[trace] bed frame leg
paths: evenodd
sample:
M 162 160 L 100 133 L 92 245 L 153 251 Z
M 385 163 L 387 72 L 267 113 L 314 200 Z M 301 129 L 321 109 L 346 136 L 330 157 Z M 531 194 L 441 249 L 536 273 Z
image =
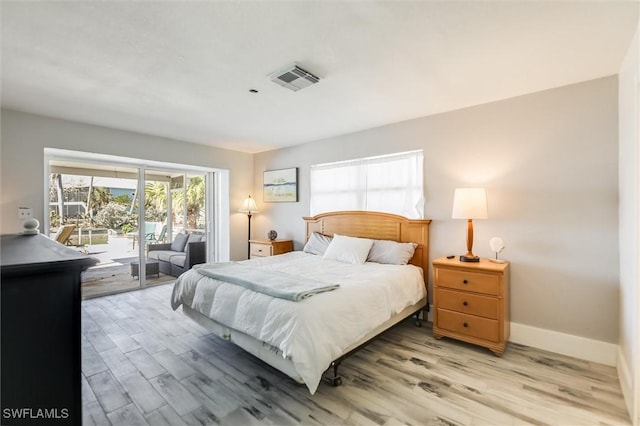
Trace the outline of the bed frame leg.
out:
M 342 385 L 342 378 L 338 373 L 338 369 L 342 361 L 351 355 L 351 354 L 360 349 L 373 339 L 372 338 L 346 354 L 344 354 L 339 358 L 331 362 L 328 369 L 323 373 L 323 379 L 328 382 L 335 387 Z M 422 321 L 420 317 L 420 313 L 422 312 L 422 308 L 414 313 L 416 324 L 415 322 L 416 327 L 422 327 Z M 324 377 L 324 376 L 328 371 L 329 369 L 333 369 L 333 377 Z M 429 309 L 428 304 L 425 308 L 424 312 L 428 312 Z M 408 319 L 410 315 L 404 319 Z
M 331 363 L 330 368 L 333 368 L 333 377 L 327 378 L 327 379 L 332 385 L 336 387 L 342 385 L 342 379 L 338 374 L 338 369 L 341 361 L 335 361 Z

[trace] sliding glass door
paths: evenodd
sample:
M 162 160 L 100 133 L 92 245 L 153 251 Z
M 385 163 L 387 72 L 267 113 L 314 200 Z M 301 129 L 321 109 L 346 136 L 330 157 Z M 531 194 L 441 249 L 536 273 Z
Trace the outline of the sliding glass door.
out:
M 47 224 L 52 238 L 98 259 L 99 263 L 84 273 L 82 287 L 83 297 L 102 295 L 173 281 L 185 267 L 185 248 L 170 247 L 178 234 L 196 234 L 191 240 L 213 241 L 212 235 L 207 235 L 212 217 L 214 173 L 165 168 L 151 168 L 51 159 L 49 163 L 49 215 Z M 201 262 L 211 250 L 205 250 Z

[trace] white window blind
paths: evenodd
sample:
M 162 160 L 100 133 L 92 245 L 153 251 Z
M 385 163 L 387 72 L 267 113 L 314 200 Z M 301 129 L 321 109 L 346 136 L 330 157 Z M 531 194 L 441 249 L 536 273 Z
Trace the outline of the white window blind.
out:
M 423 219 L 424 209 L 423 184 L 423 150 L 413 151 L 346 161 L 313 165 L 310 169 L 310 214 L 314 215 L 331 211 L 354 210 L 377 211 L 397 214 L 410 218 Z

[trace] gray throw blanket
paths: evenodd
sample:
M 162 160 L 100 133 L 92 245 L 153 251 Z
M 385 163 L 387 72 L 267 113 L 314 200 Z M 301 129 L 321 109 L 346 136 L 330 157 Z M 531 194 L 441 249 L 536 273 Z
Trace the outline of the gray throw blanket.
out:
M 294 301 L 299 301 L 320 293 L 334 290 L 339 288 L 339 284 L 330 284 L 302 277 L 295 276 L 280 272 L 261 269 L 246 265 L 230 262 L 194 265 L 193 269 L 202 275 L 218 280 L 242 286 L 250 290 L 278 298 Z

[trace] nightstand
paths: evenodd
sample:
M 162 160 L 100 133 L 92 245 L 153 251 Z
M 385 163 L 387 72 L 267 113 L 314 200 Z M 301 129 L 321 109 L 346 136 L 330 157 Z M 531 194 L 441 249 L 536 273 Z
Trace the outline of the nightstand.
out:
M 293 244 L 292 240 L 250 240 L 250 258 L 265 257 L 286 253 L 293 250 Z
M 433 320 L 433 336 L 438 339 L 445 336 L 486 347 L 499 356 L 503 353 L 509 337 L 510 329 L 509 298 L 509 263 L 494 263 L 482 258 L 478 263 L 461 262 L 457 259 L 439 258 L 433 262 L 434 273 Z

